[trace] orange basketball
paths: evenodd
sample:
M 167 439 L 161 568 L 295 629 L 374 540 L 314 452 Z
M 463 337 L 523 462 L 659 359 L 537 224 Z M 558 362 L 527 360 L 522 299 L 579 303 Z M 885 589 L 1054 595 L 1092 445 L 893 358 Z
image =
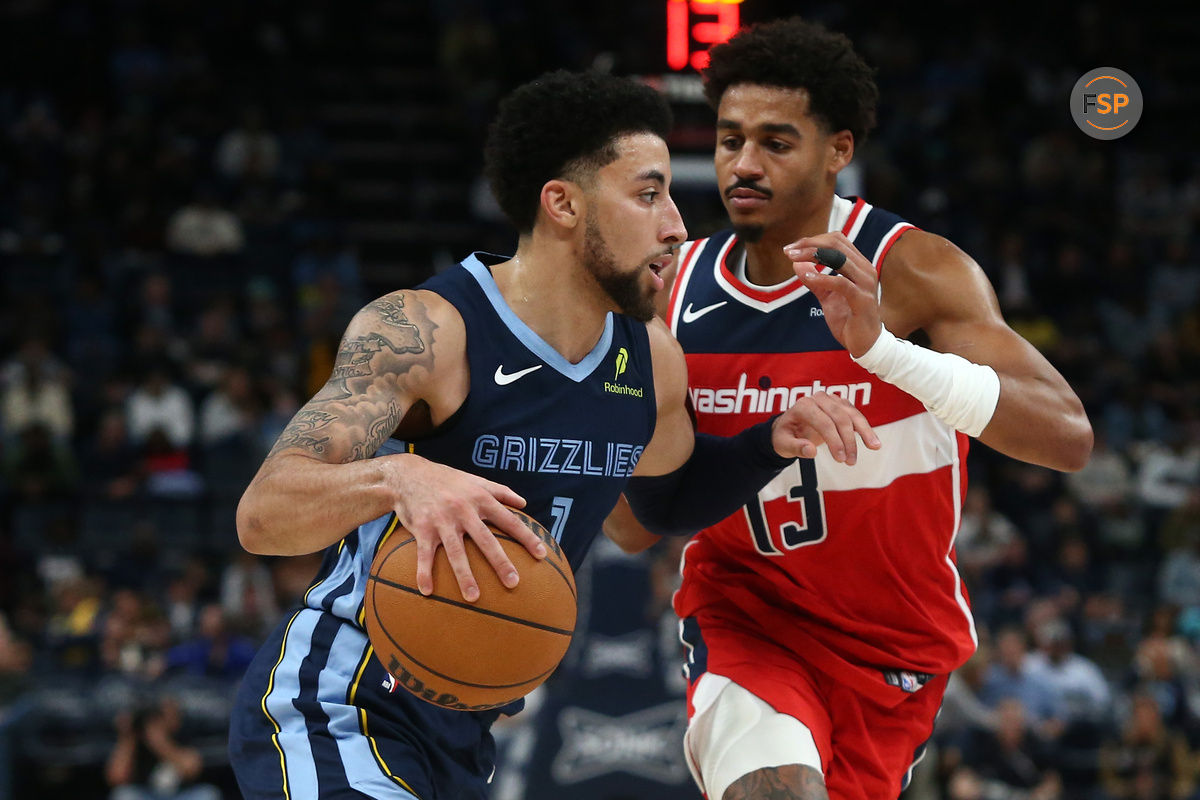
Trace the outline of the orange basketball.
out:
M 549 553 L 543 561 L 536 560 L 519 541 L 489 525 L 521 576 L 515 589 L 506 588 L 471 538 L 464 540 L 468 558 L 481 594 L 474 604 L 464 601 L 443 548 L 438 547 L 433 568 L 434 594 L 421 596 L 416 583 L 416 539 L 399 524 L 383 539 L 372 562 L 364 603 L 366 629 L 377 657 L 392 676 L 410 692 L 431 703 L 452 709 L 479 711 L 503 706 L 529 693 L 554 671 L 570 644 L 576 618 L 576 589 L 573 574 L 560 547 L 543 526 L 527 514 L 514 510 L 523 523 L 540 536 Z

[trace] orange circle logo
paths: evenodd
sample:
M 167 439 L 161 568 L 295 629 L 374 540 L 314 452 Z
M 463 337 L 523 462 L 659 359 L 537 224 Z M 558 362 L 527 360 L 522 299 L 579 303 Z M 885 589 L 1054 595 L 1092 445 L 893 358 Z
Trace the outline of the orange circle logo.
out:
M 1122 70 L 1109 67 L 1101 67 L 1088 72 L 1077 81 L 1072 91 L 1070 100 L 1072 117 L 1079 128 L 1094 139 L 1111 140 L 1123 137 L 1134 128 L 1142 115 L 1143 101 L 1141 90 L 1131 76 Z

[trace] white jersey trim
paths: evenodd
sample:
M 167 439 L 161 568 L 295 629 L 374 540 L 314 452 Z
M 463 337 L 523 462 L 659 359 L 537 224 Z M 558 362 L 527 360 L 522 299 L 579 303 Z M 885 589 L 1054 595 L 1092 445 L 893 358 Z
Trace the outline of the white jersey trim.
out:
M 845 225 L 856 204 L 849 200 L 835 195 L 833 209 L 832 207 L 829 231 L 841 231 Z M 870 213 L 873 209 L 873 205 L 864 201 L 860 211 L 849 231 L 844 232 L 849 242 L 854 243 Z
M 859 446 L 857 463 L 851 467 L 834 460 L 827 447 L 819 448 L 815 461 L 819 486 L 822 491 L 847 491 L 857 489 L 876 489 L 885 487 L 902 477 L 929 473 L 942 468 L 956 465 L 958 460 L 957 433 L 926 411 L 889 423 L 873 427 L 883 446 L 876 451 Z M 955 530 L 958 523 L 958 489 L 955 485 Z M 921 442 L 919 447 L 913 446 L 915 442 Z
M 954 527 L 945 559 L 947 565 L 950 569 L 955 581 L 954 596 L 968 624 L 969 631 L 973 644 L 977 650 L 979 643 L 975 622 L 968 602 L 963 592 L 962 579 L 951 556 L 954 551 L 955 543 L 961 527 L 961 512 L 963 499 L 961 495 L 962 479 L 962 465 L 956 448 L 952 473 L 953 487 Z
M 881 259 L 885 253 L 899 236 L 899 235 L 908 230 L 915 229 L 915 226 L 906 222 L 899 222 L 895 224 L 881 240 L 871 260 L 877 271 L 881 268 Z
M 765 301 L 749 296 L 739 287 L 726 279 L 721 268 L 736 237 L 731 237 L 718 253 L 712 265 L 714 280 L 731 298 L 742 304 L 760 311 L 769 312 L 787 305 L 797 298 L 808 293 L 809 289 L 800 282 L 798 277 L 793 277 L 779 284 L 769 287 L 755 287 L 765 292 L 775 291 L 783 287 L 794 283 L 797 287 L 789 292 L 769 301 Z

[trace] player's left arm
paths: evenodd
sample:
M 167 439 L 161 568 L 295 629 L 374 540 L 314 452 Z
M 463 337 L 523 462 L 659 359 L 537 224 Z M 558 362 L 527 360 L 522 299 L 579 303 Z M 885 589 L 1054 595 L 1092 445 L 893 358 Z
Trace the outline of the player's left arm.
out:
M 1048 360 L 1004 321 L 994 290 L 978 264 L 947 239 L 921 231 L 909 231 L 891 248 L 882 269 L 882 306 L 877 299 L 875 269 L 839 232 L 800 241 L 793 257 L 802 279 L 820 298 L 832 331 L 860 363 L 919 398 L 947 422 L 1010 457 L 1064 471 L 1076 471 L 1085 465 L 1092 449 L 1092 430 L 1079 398 Z M 812 274 L 805 269 L 805 247 L 832 246 L 848 255 L 839 275 Z M 896 339 L 919 329 L 929 335 L 931 351 Z M 945 353 L 960 357 L 962 362 L 940 357 Z
M 687 535 L 720 521 L 752 499 L 756 493 L 795 458 L 814 458 L 820 445 L 827 446 L 834 460 L 848 464 L 856 463 L 858 439 L 873 449 L 881 444 L 862 413 L 843 399 L 821 393 L 802 398 L 786 411 L 728 438 L 696 433 L 686 404 L 687 372 L 683 351 L 659 318 L 649 323 L 657 408 L 655 433 L 645 448 L 625 492 L 634 517 L 653 534 Z M 613 535 L 620 519 L 611 517 L 604 528 L 609 537 L 628 550 L 646 542 L 645 537 Z
M 995 292 L 980 266 L 960 249 L 942 237 L 914 231 L 899 240 L 897 260 L 886 268 L 899 267 L 897 276 L 903 307 L 917 310 L 913 324 L 928 334 L 932 348 L 992 367 L 1000 378 L 1000 395 L 994 414 L 979 438 L 981 442 L 1014 458 L 1064 471 L 1080 470 L 1088 461 L 1093 445 L 1093 431 L 1079 398 L 1056 368 L 1034 347 L 1004 322 Z M 894 291 L 891 282 L 885 277 L 885 292 Z

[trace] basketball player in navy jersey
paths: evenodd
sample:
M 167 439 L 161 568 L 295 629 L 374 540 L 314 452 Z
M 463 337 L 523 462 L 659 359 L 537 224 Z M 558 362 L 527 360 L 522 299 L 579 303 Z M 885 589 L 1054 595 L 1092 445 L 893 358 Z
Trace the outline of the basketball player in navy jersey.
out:
M 512 258 L 477 253 L 413 291 L 396 291 L 369 304 L 350 322 L 328 383 L 297 413 L 247 489 L 238 508 L 238 535 L 247 550 L 273 555 L 327 551 L 320 573 L 302 601 L 262 647 L 240 687 L 229 747 L 239 785 L 247 798 L 378 798 L 459 800 L 485 797 L 495 755 L 489 728 L 501 711 L 450 710 L 399 689 L 375 657 L 362 625 L 365 579 L 380 539 L 399 524 L 418 540 L 418 589 L 429 594 L 434 551 L 444 548 L 465 600 L 477 600 L 480 591 L 465 559 L 464 539 L 471 536 L 507 587 L 520 579 L 484 519 L 543 556 L 545 550 L 505 506 L 522 507 L 550 529 L 575 568 L 624 488 L 656 531 L 705 525 L 728 514 L 792 460 L 829 449 L 839 462 L 854 463 L 859 438 L 870 447 L 878 444 L 863 415 L 838 397 L 805 398 L 774 419 L 729 439 L 694 434 L 685 403 L 686 367 L 682 353 L 654 312 L 653 298 L 686 232 L 669 192 L 668 107 L 658 93 L 633 81 L 595 74 L 552 73 L 519 89 L 504 102 L 488 137 L 487 171 L 499 203 L 521 234 Z M 729 488 L 714 505 L 714 477 Z
M 689 723 L 684 750 L 696 781 L 710 800 L 776 799 L 884 800 L 898 796 L 931 733 L 948 675 L 976 648 L 976 630 L 954 562 L 953 544 L 966 485 L 965 460 L 970 437 L 1015 458 L 1060 470 L 1079 470 L 1088 459 L 1093 437 L 1081 403 L 1061 375 L 1002 319 L 994 293 L 978 264 L 952 244 L 862 200 L 835 195 L 835 180 L 873 124 L 877 92 L 871 71 L 844 37 L 798 18 L 750 28 L 711 50 L 704 91 L 717 112 L 715 168 L 732 228 L 683 247 L 659 309 L 687 355 L 690 393 L 700 432 L 727 434 L 766 418 L 794 398 L 831 393 L 856 404 L 885 442 L 850 468 L 823 455 L 793 463 L 766 486 L 754 502 L 693 538 L 683 552 L 683 583 L 674 601 L 688 653 Z M 632 550 L 651 541 L 624 510 L 605 525 L 610 537 Z M 922 330 L 930 346 L 918 347 L 903 338 Z

